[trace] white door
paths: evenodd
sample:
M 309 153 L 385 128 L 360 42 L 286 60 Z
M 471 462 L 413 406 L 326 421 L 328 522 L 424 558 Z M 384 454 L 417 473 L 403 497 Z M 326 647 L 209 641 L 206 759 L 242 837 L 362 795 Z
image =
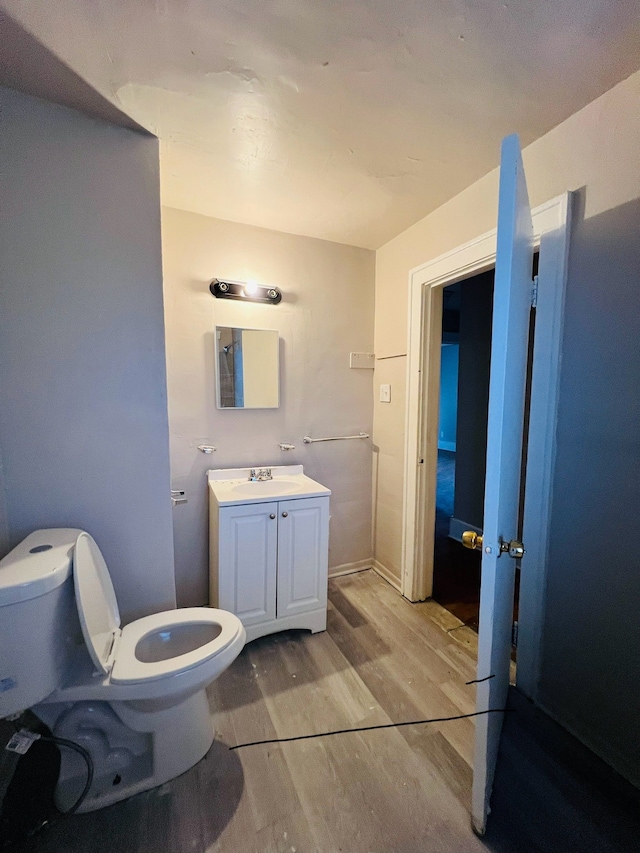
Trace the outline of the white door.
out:
M 275 619 L 276 601 L 277 519 L 278 503 L 273 503 L 221 507 L 219 513 L 219 553 L 218 566 L 224 567 L 224 571 L 219 572 L 218 606 L 237 615 L 246 627 L 269 620 Z
M 515 539 L 517 534 L 529 321 L 532 289 L 533 227 L 518 137 L 513 135 L 503 139 L 501 154 L 490 378 L 479 633 L 477 711 L 504 708 L 508 693 L 514 594 L 515 560 L 501 550 L 501 542 Z M 477 717 L 472 800 L 472 819 L 474 831 L 484 834 L 504 714 L 489 713 Z
M 328 527 L 329 497 L 279 501 L 277 618 L 306 612 L 318 608 L 327 608 L 328 558 Z

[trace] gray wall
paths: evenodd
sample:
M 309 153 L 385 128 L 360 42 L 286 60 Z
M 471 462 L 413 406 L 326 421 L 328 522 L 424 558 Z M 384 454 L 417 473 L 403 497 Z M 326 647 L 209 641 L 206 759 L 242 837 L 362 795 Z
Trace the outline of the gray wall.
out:
M 539 698 L 545 707 L 598 753 L 640 786 L 640 620 L 638 614 L 640 593 L 640 397 L 640 201 L 636 200 L 583 221 L 574 221 L 566 303 L 549 564 Z
M 77 112 L 0 88 L 0 278 L 0 457 L 3 462 L 9 547 L 37 527 L 76 526 L 88 530 L 99 542 L 112 574 L 124 620 L 175 605 L 164 345 L 157 139 L 84 117 Z

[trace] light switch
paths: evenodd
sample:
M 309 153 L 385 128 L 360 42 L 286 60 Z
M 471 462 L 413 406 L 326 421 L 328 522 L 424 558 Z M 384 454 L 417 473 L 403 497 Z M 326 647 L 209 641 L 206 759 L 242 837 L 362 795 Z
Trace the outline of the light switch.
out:
M 380 402 L 384 402 L 389 403 L 391 399 L 391 384 L 381 384 L 379 391 L 379 398 Z

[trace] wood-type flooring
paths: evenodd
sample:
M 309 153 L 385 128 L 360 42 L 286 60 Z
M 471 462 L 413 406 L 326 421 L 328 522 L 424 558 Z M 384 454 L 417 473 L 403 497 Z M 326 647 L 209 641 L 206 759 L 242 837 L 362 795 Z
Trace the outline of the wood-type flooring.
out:
M 449 537 L 449 524 L 454 512 L 456 457 L 454 452 L 439 450 L 438 455 L 433 580 L 433 599 L 477 632 L 479 624 L 480 594 L 480 573 L 481 553 L 464 548 L 461 543 Z
M 471 832 L 469 814 L 474 723 L 472 719 L 346 734 L 232 750 L 228 747 L 252 741 L 473 712 L 475 688 L 464 683 L 474 678 L 476 634 L 433 601 L 411 605 L 375 573 L 368 571 L 330 580 L 328 631 L 321 633 L 289 632 L 255 640 L 209 689 L 216 739 L 207 757 L 185 774 L 161 787 L 100 811 L 70 817 L 39 836 L 33 848 L 38 853 L 280 853 L 466 853 L 483 850 L 563 853 L 628 850 L 623 846 L 609 846 L 601 814 L 589 833 L 590 804 L 585 805 L 587 818 L 572 835 L 576 822 L 575 801 L 565 807 L 562 775 L 546 754 L 535 768 L 528 736 L 516 731 L 516 744 L 526 743 L 523 773 L 536 784 L 518 801 L 519 751 L 507 752 L 507 776 L 495 778 L 501 799 L 501 817 L 493 822 L 497 830 L 480 839 Z M 562 823 L 563 847 L 554 846 L 553 827 L 546 821 L 547 838 L 528 832 L 530 810 L 544 830 L 547 800 L 553 805 L 549 817 Z

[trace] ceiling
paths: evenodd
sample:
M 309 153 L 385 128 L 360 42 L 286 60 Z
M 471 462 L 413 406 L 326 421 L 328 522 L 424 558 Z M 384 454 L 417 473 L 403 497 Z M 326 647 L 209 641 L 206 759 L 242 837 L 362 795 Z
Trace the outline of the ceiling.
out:
M 467 187 L 497 165 L 500 138 L 516 130 L 525 146 L 640 67 L 640 4 L 633 0 L 246 0 L 0 0 L 0 6 L 109 101 L 160 138 L 162 198 L 165 205 L 231 220 L 375 249 Z

